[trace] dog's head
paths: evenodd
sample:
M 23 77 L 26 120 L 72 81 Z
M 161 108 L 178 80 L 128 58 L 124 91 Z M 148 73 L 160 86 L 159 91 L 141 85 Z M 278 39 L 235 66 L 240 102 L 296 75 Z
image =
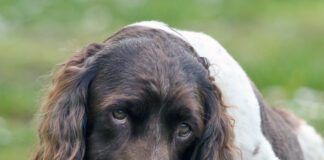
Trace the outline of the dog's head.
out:
M 126 160 L 137 159 L 160 160 L 197 159 L 201 160 L 232 159 L 233 133 L 230 117 L 226 113 L 226 108 L 222 101 L 221 93 L 213 83 L 208 70 L 209 65 L 205 59 L 197 56 L 193 48 L 181 39 L 160 30 L 141 27 L 128 27 L 115 34 L 102 44 L 92 44 L 74 56 L 59 69 L 53 82 L 53 86 L 42 108 L 43 116 L 39 130 L 40 144 L 35 159 L 53 159 L 58 160 L 67 159 Z

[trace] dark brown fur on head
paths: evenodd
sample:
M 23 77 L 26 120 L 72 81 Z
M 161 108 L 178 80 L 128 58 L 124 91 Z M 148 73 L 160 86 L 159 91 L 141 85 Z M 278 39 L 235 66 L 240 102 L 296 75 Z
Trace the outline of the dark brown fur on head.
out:
M 223 103 L 221 94 L 209 74 L 208 68 L 209 64 L 204 58 L 198 57 L 193 48 L 183 41 L 176 37 L 159 30 L 142 27 L 128 27 L 115 34 L 102 44 L 91 44 L 81 52 L 76 54 L 58 70 L 54 78 L 53 85 L 42 107 L 42 115 L 39 130 L 40 143 L 36 153 L 35 160 L 48 160 L 117 159 L 147 159 L 166 160 L 171 159 L 214 160 L 233 159 L 233 135 L 232 120 L 226 113 L 226 107 Z M 187 137 L 179 137 L 177 133 L 181 124 L 189 125 L 190 131 Z M 128 115 L 124 121 L 116 121 L 111 113 L 117 110 L 121 110 Z

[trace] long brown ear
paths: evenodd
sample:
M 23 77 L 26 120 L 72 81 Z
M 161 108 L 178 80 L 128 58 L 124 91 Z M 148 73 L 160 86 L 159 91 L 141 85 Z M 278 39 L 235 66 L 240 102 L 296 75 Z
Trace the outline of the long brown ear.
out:
M 39 128 L 39 135 L 40 143 L 37 149 L 34 159 L 37 160 L 82 160 L 85 152 L 85 143 L 84 136 L 86 120 L 87 91 L 90 83 L 96 72 L 96 67 L 92 62 L 95 58 L 95 54 L 104 47 L 98 44 L 92 44 L 80 52 L 75 55 L 66 63 L 61 66 L 54 76 L 53 84 L 48 95 L 45 99 L 41 108 L 41 122 Z
M 193 159 L 198 160 L 230 160 L 234 159 L 233 149 L 234 145 L 233 121 L 230 116 L 226 115 L 226 106 L 223 104 L 220 92 L 216 87 L 213 92 L 206 93 L 205 98 L 205 117 L 206 123 L 205 129 L 203 135 L 199 140 L 196 147 L 194 154 Z
M 209 77 L 210 85 L 202 89 L 202 97 L 204 104 L 205 116 L 204 114 L 205 124 L 205 128 L 204 132 L 202 136 L 198 141 L 192 157 L 193 160 L 230 160 L 234 159 L 234 134 L 233 125 L 234 121 L 226 112 L 227 107 L 222 100 L 222 96 L 221 92 L 214 83 L 214 79 L 211 77 Z M 208 71 L 209 65 L 208 61 L 204 58 L 200 57 L 199 61 Z

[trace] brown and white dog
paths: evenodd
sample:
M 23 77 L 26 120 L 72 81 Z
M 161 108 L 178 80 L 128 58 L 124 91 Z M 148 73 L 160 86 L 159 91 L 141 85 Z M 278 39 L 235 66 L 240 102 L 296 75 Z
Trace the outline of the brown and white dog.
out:
M 322 138 L 307 124 L 286 111 L 270 108 L 265 104 L 261 95 L 241 67 L 218 42 L 205 34 L 174 29 L 160 22 L 148 21 L 133 24 L 125 27 L 102 43 L 91 44 L 62 65 L 55 75 L 51 89 L 42 107 L 42 115 L 39 130 L 40 143 L 35 156 L 35 160 L 136 160 L 226 160 L 238 159 L 251 160 L 319 160 L 324 159 L 324 150 Z

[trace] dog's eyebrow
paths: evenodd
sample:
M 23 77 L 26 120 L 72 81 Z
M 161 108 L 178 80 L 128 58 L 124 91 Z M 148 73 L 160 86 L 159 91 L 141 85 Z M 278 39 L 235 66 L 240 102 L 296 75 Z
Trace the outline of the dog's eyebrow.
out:
M 114 93 L 116 94 L 109 94 L 109 96 L 105 97 L 101 103 L 100 102 L 100 106 L 103 106 L 99 108 L 101 109 L 99 110 L 103 110 L 112 105 L 115 105 L 120 103 L 121 102 L 137 101 L 139 99 L 138 97 L 133 95 L 118 94 Z
M 204 114 L 202 106 L 194 103 L 183 103 L 180 105 L 176 105 L 172 107 L 168 108 L 164 111 L 164 115 L 165 119 L 168 124 L 176 124 L 182 122 L 190 123 L 193 128 L 194 128 L 196 132 L 195 133 L 199 136 L 202 134 L 204 125 Z

